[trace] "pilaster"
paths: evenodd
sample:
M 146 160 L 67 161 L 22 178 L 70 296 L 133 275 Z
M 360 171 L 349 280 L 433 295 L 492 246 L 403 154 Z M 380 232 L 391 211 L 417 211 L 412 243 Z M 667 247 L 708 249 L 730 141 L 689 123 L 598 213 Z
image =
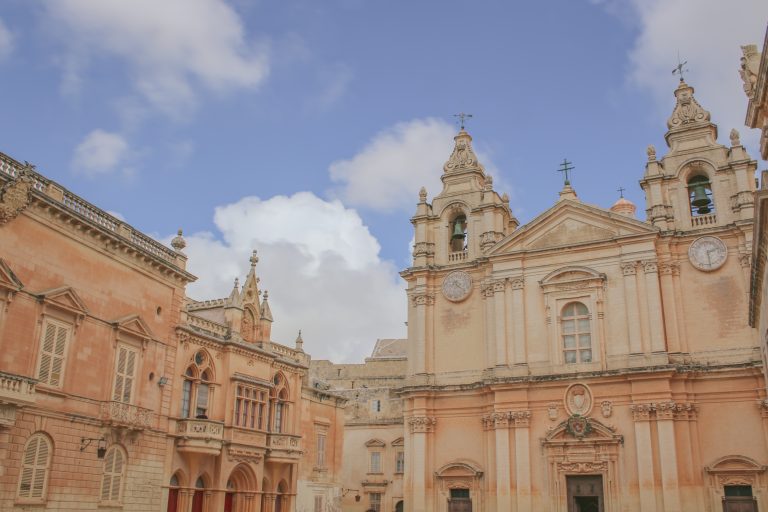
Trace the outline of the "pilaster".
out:
M 647 294 L 649 330 L 651 346 L 651 351 L 655 353 L 666 351 L 663 328 L 664 322 L 661 303 L 661 292 L 659 283 L 658 266 L 656 260 L 647 260 L 642 262 L 645 280 Z
M 626 310 L 627 326 L 629 345 L 629 354 L 641 354 L 643 351 L 641 335 L 641 328 L 639 314 L 636 272 L 637 262 L 627 262 L 621 264 L 622 272 L 624 279 L 624 287 Z
M 527 359 L 525 341 L 526 337 L 525 332 L 525 314 L 524 291 L 524 278 L 516 278 L 511 280 L 510 285 L 512 296 L 512 315 L 509 317 L 513 319 L 512 331 L 513 333 L 513 351 L 511 359 L 513 364 L 527 364 Z
M 414 416 L 407 419 L 407 423 L 411 434 L 414 457 L 413 461 L 412 484 L 411 486 L 413 501 L 411 510 L 415 512 L 428 512 L 427 493 L 427 467 L 428 445 L 428 435 L 433 432 L 437 421 L 435 417 L 421 416 Z

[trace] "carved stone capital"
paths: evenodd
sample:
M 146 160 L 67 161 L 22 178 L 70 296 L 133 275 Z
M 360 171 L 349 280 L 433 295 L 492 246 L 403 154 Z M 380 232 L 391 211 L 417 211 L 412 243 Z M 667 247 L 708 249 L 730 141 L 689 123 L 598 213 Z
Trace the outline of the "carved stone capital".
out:
M 411 296 L 411 298 L 413 305 L 418 306 L 433 305 L 435 302 L 435 295 L 432 293 L 423 293 L 419 294 L 415 294 Z
M 622 263 L 621 266 L 622 272 L 624 276 L 635 275 L 636 273 L 637 262 L 627 262 L 626 263 Z
M 635 421 L 647 421 L 652 419 L 659 420 L 695 420 L 697 416 L 697 406 L 693 403 L 687 402 L 664 401 L 666 402 L 655 402 L 643 404 L 634 404 L 630 406 Z
M 647 404 L 634 404 L 630 405 L 630 409 L 633 414 L 634 421 L 646 421 L 650 420 L 651 413 L 655 411 L 655 406 L 651 403 Z
M 641 262 L 643 267 L 644 273 L 648 274 L 649 273 L 657 273 L 658 271 L 658 266 L 656 261 L 654 260 L 646 260 Z
M 515 278 L 510 280 L 512 290 L 522 290 L 524 287 L 524 279 L 520 278 Z
M 530 426 L 531 411 L 527 410 L 523 410 L 519 411 L 511 411 L 509 414 L 510 420 L 512 420 L 515 427 L 526 428 Z
M 760 410 L 761 416 L 768 419 L 768 398 L 757 401 L 757 404 Z
M 739 257 L 739 262 L 741 267 L 744 268 L 749 268 L 751 265 L 751 255 L 749 254 L 740 254 Z
M 411 433 L 428 433 L 433 432 L 437 421 L 435 417 L 417 416 L 413 416 L 415 417 L 408 418 L 407 422 Z
M 483 424 L 486 429 L 504 429 L 509 428 L 510 424 L 510 420 L 508 412 L 499 412 L 497 411 L 483 416 Z
M 418 242 L 414 244 L 413 257 L 424 256 L 433 256 L 435 253 L 435 244 L 426 242 Z
M 680 264 L 677 262 L 664 262 L 659 264 L 659 271 L 661 275 L 679 275 L 680 268 Z
M 484 250 L 496 244 L 503 237 L 503 233 L 495 231 L 488 231 L 480 234 L 480 246 L 482 250 Z

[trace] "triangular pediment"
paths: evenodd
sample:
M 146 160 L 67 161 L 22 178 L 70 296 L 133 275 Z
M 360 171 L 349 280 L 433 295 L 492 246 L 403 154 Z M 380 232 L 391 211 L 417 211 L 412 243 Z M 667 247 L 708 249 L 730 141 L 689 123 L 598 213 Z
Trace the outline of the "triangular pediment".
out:
M 73 288 L 69 286 L 64 286 L 39 292 L 37 296 L 47 304 L 54 306 L 79 315 L 84 315 L 88 313 L 88 309 L 84 302 Z
M 379 439 L 374 438 L 366 442 L 365 445 L 367 447 L 385 447 L 386 443 L 383 441 Z
M 489 250 L 489 255 L 493 255 L 516 251 L 537 250 L 613 240 L 627 236 L 652 234 L 658 232 L 656 228 L 641 221 L 594 206 L 572 200 L 561 200 L 548 210 L 500 241 Z
M 122 332 L 145 340 L 153 338 L 153 334 L 148 325 L 138 314 L 132 314 L 112 321 L 113 326 L 117 329 Z
M 9 265 L 2 259 L 0 259 L 0 287 L 14 291 L 14 292 L 23 289 L 23 284 L 22 283 L 11 269 Z

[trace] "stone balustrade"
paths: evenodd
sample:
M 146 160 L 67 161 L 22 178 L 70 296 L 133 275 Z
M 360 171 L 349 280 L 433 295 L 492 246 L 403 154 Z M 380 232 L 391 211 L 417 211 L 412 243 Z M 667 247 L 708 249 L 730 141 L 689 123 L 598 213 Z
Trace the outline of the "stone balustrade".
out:
M 143 430 L 152 427 L 152 423 L 154 418 L 154 414 L 151 410 L 130 404 L 114 401 L 109 401 L 101 403 L 101 418 L 103 422 L 112 426 L 131 429 L 132 430 Z
M 267 446 L 270 450 L 276 451 L 275 450 L 294 455 L 297 457 L 302 453 L 302 440 L 301 436 L 296 435 L 272 433 L 268 435 Z
M 715 212 L 711 214 L 701 215 L 691 217 L 692 222 L 692 226 L 697 227 L 703 226 L 716 225 L 717 219 Z
M 204 419 L 182 419 L 177 421 L 176 428 L 178 438 L 177 445 L 178 451 L 215 455 L 219 455 L 222 449 L 224 432 L 224 426 L 223 422 Z
M 29 405 L 35 403 L 35 386 L 37 381 L 34 379 L 4 372 L 0 372 L 0 403 L 5 403 L 17 405 Z
M 229 334 L 229 330 L 227 326 L 218 323 L 192 314 L 187 315 L 188 323 L 191 326 L 221 337 L 227 336 Z
M 465 251 L 456 251 L 458 252 L 453 252 L 448 254 L 448 259 L 450 263 L 465 261 L 467 258 L 467 252 Z

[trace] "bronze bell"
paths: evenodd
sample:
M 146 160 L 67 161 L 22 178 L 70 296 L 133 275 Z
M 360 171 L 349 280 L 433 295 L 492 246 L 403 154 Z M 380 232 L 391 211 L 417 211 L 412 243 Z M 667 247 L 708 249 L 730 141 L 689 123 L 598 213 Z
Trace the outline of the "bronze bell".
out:
M 701 208 L 706 207 L 710 204 L 710 200 L 706 193 L 705 187 L 703 183 L 698 183 L 692 186 L 693 192 L 693 198 L 691 202 L 691 205 L 699 208 L 699 213 L 701 213 Z
M 454 229 L 452 237 L 452 240 L 463 239 L 465 235 L 462 227 L 463 219 L 462 217 L 456 219 L 454 225 Z

